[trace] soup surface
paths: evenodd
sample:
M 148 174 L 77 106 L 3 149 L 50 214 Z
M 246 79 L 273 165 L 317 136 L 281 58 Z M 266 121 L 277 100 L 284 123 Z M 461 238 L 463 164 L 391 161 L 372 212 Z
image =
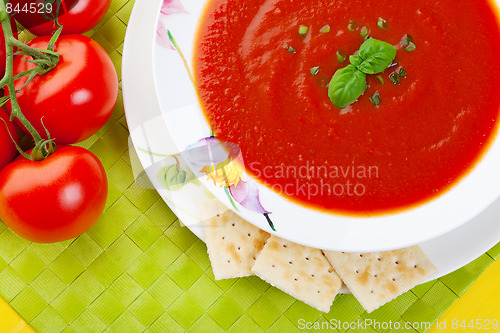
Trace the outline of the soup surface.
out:
M 429 200 L 452 186 L 474 166 L 496 133 L 500 104 L 500 31 L 495 8 L 486 0 L 467 1 L 445 0 L 409 0 L 402 2 L 382 0 L 213 0 L 207 5 L 199 30 L 194 61 L 196 79 L 202 104 L 216 136 L 221 140 L 238 144 L 242 150 L 247 172 L 269 187 L 293 200 L 315 208 L 343 214 L 368 215 L 403 209 Z M 328 96 L 328 83 L 337 70 L 349 64 L 349 56 L 357 52 L 366 35 L 390 43 L 398 49 L 394 63 L 379 76 L 367 75 L 367 88 L 358 101 L 343 109 L 334 106 Z M 413 36 L 414 50 L 406 50 L 400 43 L 406 34 Z M 403 68 L 407 74 L 394 84 L 390 76 Z M 376 107 L 370 99 L 378 91 L 381 103 Z M 388 24 L 379 24 L 381 17 Z M 345 52 L 347 59 L 341 62 Z

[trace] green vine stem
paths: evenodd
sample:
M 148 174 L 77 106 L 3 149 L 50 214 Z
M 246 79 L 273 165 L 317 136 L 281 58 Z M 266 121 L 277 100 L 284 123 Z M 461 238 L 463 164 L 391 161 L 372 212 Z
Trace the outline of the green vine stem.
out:
M 41 59 L 50 67 L 40 73 L 43 74 L 56 66 L 59 59 L 58 54 L 52 50 L 43 50 L 43 52 L 37 49 L 32 48 L 25 44 L 14 38 L 10 20 L 6 8 L 5 2 L 0 0 L 0 19 L 5 39 L 6 57 L 6 68 L 4 76 L 0 81 L 0 87 L 6 87 L 8 88 L 11 105 L 11 121 L 16 118 L 26 127 L 33 139 L 35 144 L 32 155 L 22 154 L 25 157 L 32 160 L 41 160 L 49 156 L 55 149 L 55 145 L 52 139 L 44 140 L 38 132 L 22 113 L 17 99 L 14 81 L 15 80 L 13 70 L 14 46 L 31 55 L 36 58 Z
M 12 45 L 24 50 L 31 54 L 31 55 L 47 61 L 51 61 L 52 60 L 48 56 L 36 49 L 28 46 L 12 36 L 12 37 L 9 38 L 9 40 Z

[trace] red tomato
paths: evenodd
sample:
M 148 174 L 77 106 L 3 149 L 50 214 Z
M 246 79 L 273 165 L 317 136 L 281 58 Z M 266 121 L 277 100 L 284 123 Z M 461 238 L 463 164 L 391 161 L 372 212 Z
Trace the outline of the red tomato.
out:
M 112 0 L 62 0 L 61 6 L 59 12 L 59 21 L 63 26 L 62 34 L 80 34 L 92 29 L 102 20 L 109 8 Z M 31 13 L 27 10 L 25 11 L 20 10 L 14 13 L 17 21 L 32 33 L 39 36 L 51 35 L 57 28 L 56 24 L 52 21 L 48 21 L 41 13 Z M 35 8 L 43 4 L 45 0 L 10 0 L 14 9 L 19 4 L 21 10 L 26 4 L 29 9 L 31 4 L 36 4 Z M 57 10 L 54 2 L 53 9 L 53 14 Z
M 9 134 L 10 131 L 14 139 L 18 142 L 18 136 L 17 129 L 14 124 L 14 123 L 9 120 L 9 115 L 4 110 L 0 108 L 0 118 L 4 120 L 7 124 L 9 130 L 8 132 L 4 122 L 0 119 L 0 171 L 8 164 L 13 161 L 17 154 L 17 150 Z
M 3 77 L 5 73 L 6 65 L 6 52 L 5 39 L 4 35 L 3 30 L 0 25 L 0 76 Z
M 24 115 L 43 137 L 46 137 L 41 121 L 43 116 L 43 122 L 56 142 L 60 144 L 72 144 L 85 140 L 94 134 L 109 120 L 117 100 L 118 92 L 118 81 L 116 71 L 111 60 L 102 47 L 88 37 L 80 35 L 61 36 L 55 46 L 55 50 L 60 53 L 60 61 L 56 68 L 44 75 L 37 76 L 17 94 L 18 102 Z M 14 75 L 33 68 L 33 64 L 23 61 L 21 55 L 14 58 Z M 49 36 L 35 38 L 29 45 L 35 48 L 46 48 L 50 40 Z M 28 78 L 24 77 L 15 82 L 16 89 L 21 89 Z M 15 122 L 23 131 L 28 132 L 21 123 Z M 6 106 L 10 111 L 10 102 Z
M 56 152 L 43 161 L 29 161 L 22 157 L 10 164 L 0 172 L 0 217 L 9 228 L 21 237 L 34 242 L 45 243 L 58 242 L 74 238 L 88 231 L 99 219 L 104 209 L 107 197 L 107 180 L 105 170 L 96 156 L 86 149 L 72 146 L 57 147 Z
M 6 64 L 6 55 L 5 57 L 6 52 L 5 39 L 2 27 L 0 25 L 0 77 L 4 77 L 3 76 L 5 72 Z M 11 27 L 14 35 L 17 39 L 17 28 L 15 23 L 12 19 L 11 22 Z

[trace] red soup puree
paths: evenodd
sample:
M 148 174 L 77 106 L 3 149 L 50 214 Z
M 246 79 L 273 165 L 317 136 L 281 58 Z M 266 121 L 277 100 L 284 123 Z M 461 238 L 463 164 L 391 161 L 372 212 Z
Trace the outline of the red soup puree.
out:
M 196 41 L 195 75 L 203 108 L 216 136 L 224 141 L 236 143 L 241 147 L 247 171 L 267 186 L 295 201 L 314 208 L 342 214 L 367 215 L 386 213 L 423 203 L 446 191 L 474 166 L 496 133 L 500 106 L 500 30 L 494 5 L 486 0 L 465 1 L 447 0 L 409 0 L 402 2 L 387 0 L 212 0 L 207 4 Z M 367 75 L 367 88 L 356 102 L 343 109 L 334 106 L 328 97 L 328 85 L 334 73 L 349 64 L 349 59 L 369 37 L 388 42 L 398 50 L 393 64 L 379 75 Z M 412 35 L 414 47 L 405 49 L 400 41 L 407 34 Z M 391 73 L 401 73 L 401 67 L 406 71 L 392 82 Z M 380 98 L 372 99 L 377 91 Z

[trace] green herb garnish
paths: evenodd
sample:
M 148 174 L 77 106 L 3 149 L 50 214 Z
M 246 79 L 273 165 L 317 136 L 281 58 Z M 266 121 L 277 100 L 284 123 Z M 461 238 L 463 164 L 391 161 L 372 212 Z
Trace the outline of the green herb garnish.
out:
M 390 74 L 389 77 L 393 84 L 398 85 L 399 85 L 401 80 L 401 76 L 396 72 L 394 72 Z
M 408 47 L 411 42 L 413 42 L 413 37 L 411 35 L 407 34 L 404 36 L 403 37 L 401 41 L 401 44 L 404 48 Z
M 340 50 L 337 51 L 336 56 L 337 54 L 337 59 L 339 62 L 340 63 L 344 63 L 347 58 L 347 56 L 346 52 L 340 49 Z
M 360 48 L 358 54 L 350 57 L 351 64 L 355 65 L 358 69 L 366 74 L 377 74 L 383 72 L 392 62 L 395 58 L 396 54 L 396 49 L 391 44 L 372 38 L 370 38 L 363 43 Z
M 356 21 L 353 20 L 352 19 L 348 25 L 348 30 L 351 32 L 353 32 L 357 30 L 358 29 L 358 25 Z
M 399 71 L 399 75 L 404 78 L 406 77 L 407 73 L 405 69 L 403 68 L 402 67 Z
M 384 19 L 381 17 L 380 17 L 377 24 L 378 27 L 383 30 L 388 30 L 389 28 L 388 22 Z
M 344 108 L 353 103 L 363 94 L 366 86 L 366 74 L 357 69 L 354 65 L 351 64 L 336 71 L 330 82 L 328 93 L 330 99 L 334 105 L 340 108 Z
M 306 35 L 309 29 L 307 26 L 301 25 L 299 28 L 298 33 L 299 31 L 299 35 L 304 36 Z
M 369 34 L 369 29 L 365 26 L 363 26 L 360 31 L 360 33 L 361 37 L 362 37 L 366 38 Z
M 383 72 L 395 58 L 396 54 L 396 49 L 390 44 L 376 39 L 370 38 L 361 45 L 358 54 L 350 57 L 351 64 L 338 70 L 331 79 L 329 88 L 328 95 L 332 103 L 338 107 L 343 108 L 353 103 L 362 95 L 366 88 L 366 74 L 377 74 Z M 380 104 L 380 97 L 378 100 Z
M 411 35 L 407 34 L 402 38 L 401 43 L 402 46 L 405 50 L 410 52 L 415 50 L 416 49 L 416 45 L 414 43 L 413 38 Z
M 330 32 L 331 28 L 329 25 L 327 25 L 323 26 L 320 30 L 320 33 L 326 33 Z
M 311 67 L 310 74 L 314 76 L 318 74 L 320 72 L 320 68 L 321 67 L 317 66 L 312 68 Z
M 294 54 L 296 53 L 296 51 L 293 47 L 289 46 L 287 46 L 286 49 L 287 50 L 291 53 Z
M 385 81 L 384 78 L 380 75 L 375 76 L 377 77 L 382 85 L 386 82 Z
M 378 106 L 380 105 L 381 101 L 381 97 L 379 92 L 377 91 L 369 99 L 372 104 L 377 107 Z
M 392 62 L 390 63 L 392 64 L 389 64 L 388 68 L 390 68 L 398 65 L 398 63 L 394 61 Z
M 415 50 L 416 49 L 416 45 L 412 42 L 410 42 L 408 46 L 404 48 L 406 51 L 410 52 Z

